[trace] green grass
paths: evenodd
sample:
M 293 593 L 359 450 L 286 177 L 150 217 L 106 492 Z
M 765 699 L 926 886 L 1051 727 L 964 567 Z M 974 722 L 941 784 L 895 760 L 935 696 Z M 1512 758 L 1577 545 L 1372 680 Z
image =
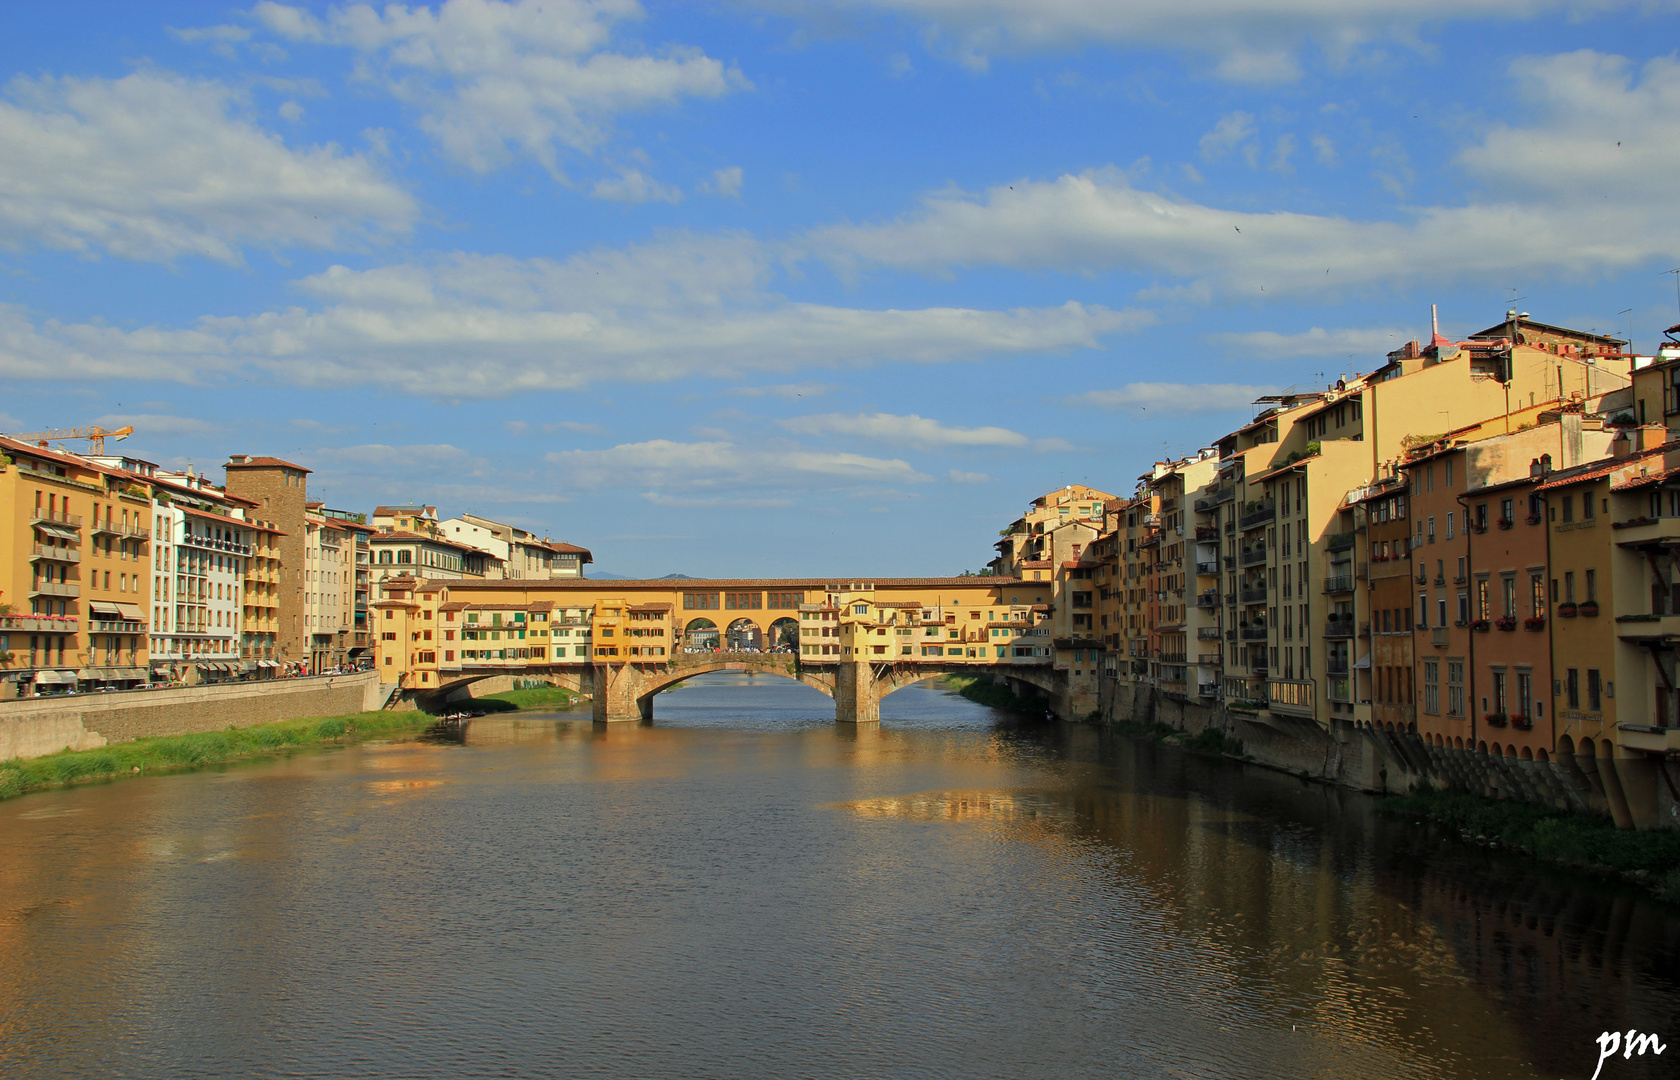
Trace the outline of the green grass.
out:
M 985 676 L 947 675 L 935 681 L 938 685 L 977 703 L 991 707 L 1020 712 L 1042 712 L 1045 706 L 1043 700 L 1019 697 L 1002 685 Z
M 1616 828 L 1608 816 L 1572 812 L 1513 800 L 1494 799 L 1462 792 L 1427 790 L 1383 800 L 1381 810 L 1395 815 L 1439 823 L 1465 841 L 1522 852 L 1544 860 L 1605 875 L 1629 878 L 1654 889 L 1660 897 L 1680 904 L 1680 830 L 1626 830 Z
M 429 714 L 415 711 L 380 711 L 289 721 L 220 731 L 147 738 L 86 751 L 66 751 L 41 757 L 0 762 L 0 800 L 31 791 L 88 781 L 194 768 L 337 741 L 420 730 L 435 721 Z
M 1228 736 L 1218 728 L 1209 727 L 1183 743 L 1184 748 L 1194 751 L 1216 754 L 1227 754 L 1239 757 L 1244 756 L 1244 746 L 1242 741 Z
M 571 691 L 557 687 L 539 687 L 530 689 L 511 690 L 474 699 L 474 703 L 481 705 L 487 702 L 507 702 L 516 710 L 545 709 L 569 706 L 578 700 L 578 695 Z

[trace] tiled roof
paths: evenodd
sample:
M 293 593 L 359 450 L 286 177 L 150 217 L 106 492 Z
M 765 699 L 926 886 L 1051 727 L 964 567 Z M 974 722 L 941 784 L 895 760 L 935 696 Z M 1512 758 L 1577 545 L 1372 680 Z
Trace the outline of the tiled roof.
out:
M 1584 482 L 1593 481 L 1609 476 L 1618 470 L 1638 464 L 1649 458 L 1680 449 L 1680 439 L 1620 458 L 1606 458 L 1567 470 L 1551 473 L 1552 479 L 1538 486 L 1537 491 L 1548 491 Z
M 1630 490 L 1663 482 L 1671 479 L 1680 478 L 1680 468 L 1673 468 L 1644 474 L 1627 480 L 1619 484 L 1613 484 L 1611 490 L 1617 492 Z
M 265 456 L 252 457 L 247 455 L 238 455 L 231 459 L 223 468 L 252 468 L 263 467 L 267 468 L 282 467 L 306 473 L 313 471 L 302 466 L 273 457 Z

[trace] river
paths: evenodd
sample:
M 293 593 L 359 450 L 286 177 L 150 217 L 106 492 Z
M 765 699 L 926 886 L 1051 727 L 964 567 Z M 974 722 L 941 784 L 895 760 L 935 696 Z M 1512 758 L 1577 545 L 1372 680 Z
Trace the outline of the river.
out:
M 354 745 L 198 772 L 33 794 L 0 804 L 0 1077 L 1099 1077 L 1546 1078 L 1591 1076 L 1601 1030 L 1656 1032 L 1671 1046 L 1666 1055 L 1605 1062 L 1606 1080 L 1680 1075 L 1680 913 L 1627 890 L 1459 847 L 1375 814 L 1372 800 L 1263 770 L 1064 725 L 1027 724 L 925 685 L 889 696 L 879 729 L 837 729 L 829 700 L 784 678 L 713 674 L 658 697 L 654 723 L 593 727 L 586 711 L 475 720 L 461 743 L 422 738 Z

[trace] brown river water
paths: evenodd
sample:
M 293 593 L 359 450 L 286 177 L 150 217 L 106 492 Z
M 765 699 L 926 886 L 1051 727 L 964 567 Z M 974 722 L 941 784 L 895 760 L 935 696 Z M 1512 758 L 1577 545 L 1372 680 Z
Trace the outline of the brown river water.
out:
M 1680 914 L 1633 891 L 1461 847 L 1376 813 L 1373 800 L 1260 769 L 1064 725 L 1026 723 L 925 685 L 888 697 L 879 730 L 836 728 L 829 700 L 788 679 L 715 674 L 658 697 L 654 723 L 593 727 L 586 711 L 479 719 L 459 742 L 422 738 L 321 750 L 192 773 L 35 794 L 0 804 L 0 1077 L 702 1077 L 1589 1078 L 1603 1030 L 1656 1032 L 1668 1052 L 1604 1062 L 1603 1080 L 1680 1075 Z

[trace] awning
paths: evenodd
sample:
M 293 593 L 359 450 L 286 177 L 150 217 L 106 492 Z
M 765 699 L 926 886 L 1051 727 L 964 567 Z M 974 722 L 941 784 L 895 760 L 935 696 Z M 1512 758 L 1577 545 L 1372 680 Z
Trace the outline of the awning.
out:
M 77 681 L 97 681 L 106 678 L 102 673 L 100 669 L 86 668 L 79 670 L 76 674 Z
M 153 667 L 150 674 L 154 677 L 167 677 L 169 674 L 169 669 L 166 667 Z
M 74 673 L 67 673 L 63 676 L 59 671 L 43 670 L 35 673 L 34 682 L 39 685 L 58 684 L 68 682 L 75 682 Z
M 1366 654 L 1359 659 L 1352 667 L 1356 670 L 1369 670 L 1372 666 L 1372 659 L 1370 654 Z
M 112 678 L 119 681 L 146 680 L 148 676 L 146 669 L 130 667 L 113 669 Z
M 97 616 L 102 616 L 113 619 L 118 619 L 124 617 L 121 608 L 116 603 L 99 601 L 90 601 L 89 606 L 91 613 Z
M 122 618 L 129 621 L 144 621 L 146 617 L 142 609 L 137 605 L 126 603 L 118 603 L 114 605 L 119 611 Z
M 254 671 L 257 665 L 252 661 L 242 661 L 239 666 L 240 673 L 248 673 Z
M 34 527 L 49 535 L 73 542 L 80 543 L 79 533 L 74 529 L 44 521 L 35 521 Z

